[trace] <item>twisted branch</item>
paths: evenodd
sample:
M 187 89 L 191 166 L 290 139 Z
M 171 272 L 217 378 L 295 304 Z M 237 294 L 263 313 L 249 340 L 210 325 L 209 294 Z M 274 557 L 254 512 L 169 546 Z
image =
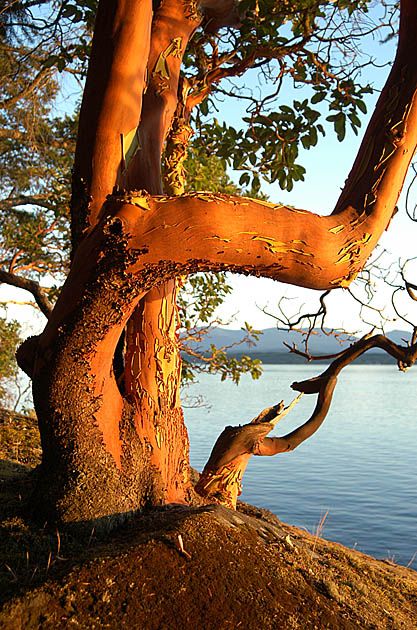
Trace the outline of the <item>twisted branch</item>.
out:
M 246 425 L 236 427 L 228 426 L 222 433 L 215 444 L 209 459 L 196 486 L 196 491 L 203 497 L 232 509 L 236 508 L 237 498 L 241 492 L 242 477 L 251 455 L 269 456 L 288 451 L 292 451 L 316 432 L 326 417 L 330 407 L 338 376 L 341 370 L 366 351 L 376 347 L 383 349 L 397 360 L 399 368 L 403 371 L 413 365 L 417 359 L 417 351 L 416 334 L 413 334 L 412 344 L 406 347 L 398 345 L 383 335 L 377 335 L 363 338 L 341 353 L 321 375 L 291 385 L 292 389 L 300 392 L 299 396 L 285 409 L 282 402 L 261 412 L 256 418 Z M 310 418 L 303 424 L 291 432 L 281 437 L 266 437 L 278 422 L 295 406 L 303 393 L 308 394 L 318 394 L 316 406 Z M 306 356 L 304 352 L 296 351 L 299 355 Z
M 39 308 L 46 318 L 49 318 L 51 312 L 53 307 L 44 290 L 36 281 L 26 278 L 1 270 L 0 271 L 0 283 L 5 283 L 30 292 L 33 296 Z

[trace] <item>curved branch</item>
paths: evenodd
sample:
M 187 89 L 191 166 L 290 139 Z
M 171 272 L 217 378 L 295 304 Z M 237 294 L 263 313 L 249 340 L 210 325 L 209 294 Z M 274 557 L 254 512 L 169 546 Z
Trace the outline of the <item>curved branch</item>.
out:
M 377 347 L 383 349 L 398 360 L 399 367 L 403 370 L 414 364 L 417 359 L 417 345 L 414 333 L 413 338 L 414 344 L 403 348 L 382 335 L 361 339 L 346 350 L 320 376 L 292 384 L 292 389 L 307 394 L 318 393 L 318 399 L 312 415 L 306 422 L 291 432 L 281 437 L 266 437 L 276 423 L 276 416 L 283 417 L 289 408 L 283 409 L 281 403 L 260 413 L 251 423 L 237 427 L 227 427 L 219 437 L 196 486 L 196 491 L 203 497 L 231 508 L 235 510 L 237 498 L 241 491 L 241 481 L 249 459 L 252 455 L 265 456 L 272 456 L 283 452 L 292 451 L 316 432 L 326 417 L 330 407 L 338 376 L 341 370 L 369 349 Z M 294 406 L 296 399 L 289 407 Z
M 6 109 L 9 109 L 21 100 L 28 97 L 41 84 L 43 80 L 48 78 L 52 73 L 51 68 L 42 68 L 37 74 L 31 82 L 22 89 L 19 93 L 15 95 L 0 101 L 0 106 Z
M 402 188 L 406 172 L 401 169 L 397 172 L 392 159 L 395 154 L 399 157 L 398 149 L 403 149 L 407 158 L 407 170 L 415 150 L 415 146 L 408 146 L 405 140 L 410 134 L 410 129 L 416 108 L 416 93 L 417 65 L 412 54 L 417 40 L 417 4 L 412 0 L 400 0 L 400 22 L 398 46 L 393 66 L 378 100 L 376 108 L 367 128 L 355 161 L 335 209 L 335 213 L 342 212 L 347 205 L 357 207 L 362 206 L 365 213 L 373 212 L 375 207 L 391 186 Z M 395 204 L 390 207 L 391 217 L 395 212 Z M 411 109 L 414 113 L 410 116 Z
M 129 235 L 129 249 L 141 251 L 141 255 L 130 268 L 134 274 L 148 266 L 170 261 L 183 267 L 182 273 L 223 269 L 243 273 L 268 277 L 299 286 L 324 290 L 348 286 L 362 268 L 377 242 L 390 216 L 389 199 L 383 206 L 383 199 L 375 206 L 376 210 L 368 215 L 349 207 L 337 215 L 323 216 L 289 207 L 239 197 L 208 193 L 191 193 L 176 197 L 147 197 L 133 191 L 126 196 L 111 197 L 108 209 L 113 221 L 120 220 L 122 233 Z
M 53 307 L 43 289 L 37 282 L 2 270 L 0 270 L 0 283 L 5 283 L 30 292 L 33 296 L 39 308 L 46 318 L 49 318 Z
M 397 360 L 398 365 L 401 370 L 405 370 L 413 365 L 417 359 L 417 343 L 413 343 L 409 346 L 400 346 L 385 336 L 383 335 L 375 335 L 370 337 L 366 336 L 353 344 L 341 353 L 320 376 L 304 381 L 293 383 L 292 387 L 294 390 L 308 394 L 317 393 L 321 390 L 322 384 L 330 378 L 337 377 L 341 370 L 369 350 L 375 348 L 380 348 Z
M 305 45 L 308 39 L 304 38 L 295 44 L 285 45 L 275 48 L 268 48 L 264 46 L 259 46 L 244 57 L 234 60 L 235 53 L 233 53 L 233 63 L 227 66 L 223 64 L 230 63 L 231 58 L 230 54 L 220 58 L 218 64 L 206 72 L 203 77 L 192 80 L 193 89 L 187 99 L 187 108 L 190 110 L 202 102 L 211 92 L 214 86 L 226 78 L 230 78 L 242 75 L 246 71 L 254 66 L 260 58 L 266 61 L 279 60 L 286 56 L 301 51 Z
M 337 380 L 336 375 L 331 375 L 322 381 L 322 383 L 315 408 L 311 417 L 302 425 L 288 434 L 281 437 L 265 438 L 255 445 L 253 454 L 261 456 L 271 456 L 279 453 L 293 450 L 315 433 L 321 425 L 326 417 L 330 407 Z

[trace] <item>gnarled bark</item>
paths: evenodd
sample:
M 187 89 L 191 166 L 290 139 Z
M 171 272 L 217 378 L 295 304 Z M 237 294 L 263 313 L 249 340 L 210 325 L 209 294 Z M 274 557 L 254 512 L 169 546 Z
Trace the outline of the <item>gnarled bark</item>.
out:
M 75 251 L 71 269 L 58 301 L 40 338 L 26 343 L 19 352 L 20 363 L 32 375 L 35 405 L 39 418 L 44 455 L 38 493 L 49 516 L 66 521 L 99 519 L 139 509 L 147 504 L 189 500 L 188 443 L 178 399 L 179 360 L 176 345 L 175 277 L 197 271 L 229 270 L 319 289 L 348 285 L 365 262 L 391 218 L 417 141 L 417 63 L 413 52 L 417 36 L 417 4 L 403 0 L 398 53 L 390 75 L 379 100 L 350 177 L 332 216 L 320 216 L 306 211 L 239 197 L 198 193 L 169 197 L 137 191 L 117 191 L 102 203 L 115 184 L 145 187 L 145 179 L 152 193 L 160 192 L 160 152 L 176 104 L 180 59 L 187 41 L 200 17 L 183 13 L 188 4 L 165 0 L 161 4 L 150 35 L 150 0 L 114 0 L 98 14 L 92 61 L 81 115 L 75 174 L 73 229 Z M 317 382 L 319 398 L 313 417 L 294 434 L 280 438 L 267 438 L 264 425 L 250 429 L 257 437 L 251 450 L 268 455 L 288 444 L 295 446 L 321 424 L 329 406 L 335 381 L 333 374 Z M 119 387 L 112 367 L 116 348 L 129 320 L 124 389 Z M 146 65 L 151 77 L 148 87 L 151 107 L 144 102 L 142 124 L 138 128 Z M 104 46 L 107 50 L 95 92 L 93 69 L 98 67 L 98 53 Z M 246 452 L 231 473 L 235 486 L 243 469 Z M 231 464 L 216 456 L 217 467 Z M 181 42 L 172 39 L 174 33 L 181 33 Z M 179 15 L 177 30 L 171 29 Z M 136 143 L 139 134 L 142 150 Z

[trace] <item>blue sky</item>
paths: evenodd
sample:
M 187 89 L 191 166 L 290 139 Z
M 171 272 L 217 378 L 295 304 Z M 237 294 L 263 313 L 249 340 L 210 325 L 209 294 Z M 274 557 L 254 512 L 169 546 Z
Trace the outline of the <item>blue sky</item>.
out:
M 354 160 L 363 134 L 376 102 L 380 90 L 390 69 L 388 62 L 393 60 L 395 53 L 395 41 L 384 44 L 370 37 L 366 44 L 366 51 L 376 59 L 379 68 L 371 66 L 363 71 L 363 80 L 373 85 L 375 92 L 365 98 L 369 112 L 362 120 L 362 132 L 356 137 L 352 130 L 348 131 L 345 139 L 341 144 L 329 126 L 325 138 L 321 138 L 318 146 L 307 151 L 301 148 L 299 161 L 307 170 L 305 182 L 296 182 L 291 192 L 282 191 L 277 183 L 272 185 L 263 182 L 262 189 L 273 201 L 285 203 L 321 214 L 329 214 L 335 205 Z M 233 328 L 238 328 L 248 321 L 258 328 L 275 327 L 275 320 L 265 315 L 259 307 L 267 307 L 268 311 L 277 313 L 276 306 L 283 294 L 292 300 L 287 302 L 289 312 L 296 313 L 300 305 L 305 304 L 310 310 L 318 305 L 319 292 L 304 290 L 265 279 L 257 279 L 231 275 L 230 282 L 234 290 L 227 302 L 219 310 L 217 314 Z M 393 262 L 416 256 L 417 225 L 408 218 L 405 211 L 405 195 L 410 177 L 400 198 L 399 212 L 382 238 L 376 255 L 384 248 L 391 253 L 384 258 Z M 359 307 L 344 290 L 336 290 L 328 300 L 329 307 L 328 325 L 362 333 L 368 331 L 371 326 L 360 321 Z M 243 112 L 243 106 L 234 101 L 223 103 L 218 118 L 236 126 Z M 276 107 L 295 98 L 301 100 L 308 96 L 303 90 L 294 90 L 290 85 L 277 100 Z M 380 307 L 385 303 L 389 305 L 391 292 L 380 282 L 376 304 Z M 370 323 L 378 325 L 380 318 L 369 310 L 366 317 Z M 405 328 L 404 322 L 392 321 L 387 324 L 386 329 Z M 256 76 L 245 76 L 246 86 L 256 87 Z M 406 310 L 409 315 L 417 309 L 407 301 Z M 231 175 L 238 181 L 240 172 Z M 388 305 L 387 314 L 395 315 Z M 415 278 L 417 282 L 417 266 L 413 266 L 416 272 Z M 411 274 L 413 267 L 411 263 L 408 268 Z M 410 195 L 411 201 L 415 196 L 415 191 Z

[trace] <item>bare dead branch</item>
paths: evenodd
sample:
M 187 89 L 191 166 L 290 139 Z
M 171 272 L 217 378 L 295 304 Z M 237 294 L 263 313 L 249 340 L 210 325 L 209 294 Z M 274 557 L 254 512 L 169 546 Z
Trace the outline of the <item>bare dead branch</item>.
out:
M 400 346 L 383 335 L 366 336 L 342 352 L 321 375 L 304 381 L 293 383 L 291 387 L 295 390 L 307 394 L 318 394 L 316 406 L 310 418 L 303 424 L 283 437 L 266 437 L 279 420 L 298 402 L 299 396 L 284 410 L 282 402 L 261 412 L 251 423 L 237 427 L 227 426 L 218 439 L 196 487 L 197 492 L 213 501 L 234 509 L 236 505 L 237 498 L 241 491 L 241 480 L 251 455 L 270 456 L 283 452 L 293 450 L 314 434 L 324 421 L 330 408 L 333 394 L 340 371 L 365 352 L 376 347 L 381 348 L 397 360 L 399 368 L 404 371 L 417 361 L 417 326 L 413 334 L 411 346 Z
M 299 350 L 295 344 L 291 345 L 283 341 L 283 345 L 289 349 L 290 353 L 296 354 L 297 356 L 301 356 L 309 361 L 330 360 L 335 359 L 339 357 L 343 354 L 344 350 L 339 351 L 341 352 L 325 355 L 314 355 L 309 352 L 305 351 Z
M 319 393 L 322 383 L 329 378 L 337 377 L 341 370 L 355 360 L 364 353 L 373 348 L 380 348 L 396 359 L 400 370 L 404 370 L 412 366 L 417 359 L 417 343 L 407 346 L 400 346 L 385 336 L 383 335 L 375 335 L 370 337 L 366 336 L 353 344 L 341 354 L 341 356 L 334 360 L 331 364 L 320 376 L 304 381 L 293 383 L 291 387 L 295 390 L 309 394 L 312 393 Z

